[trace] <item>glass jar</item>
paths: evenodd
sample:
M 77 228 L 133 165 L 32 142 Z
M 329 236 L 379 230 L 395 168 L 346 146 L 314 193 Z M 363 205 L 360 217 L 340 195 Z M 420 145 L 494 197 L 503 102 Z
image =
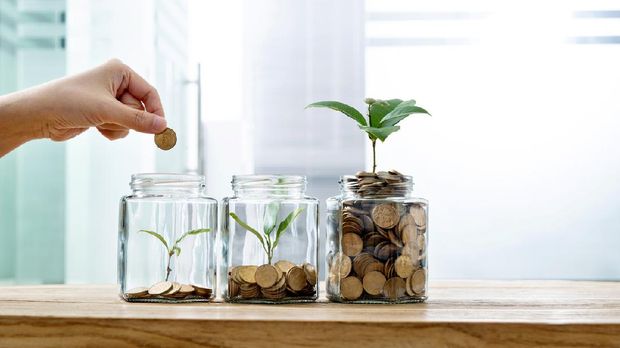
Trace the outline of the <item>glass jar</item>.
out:
M 132 195 L 122 197 L 120 204 L 118 272 L 121 298 L 131 302 L 205 302 L 212 300 L 215 281 L 216 260 L 214 250 L 217 225 L 217 201 L 204 195 L 205 181 L 204 176 L 175 174 L 134 174 L 131 180 Z
M 330 301 L 349 303 L 404 303 L 421 302 L 426 300 L 427 280 L 428 203 L 425 199 L 412 197 L 412 178 L 394 171 L 374 173 L 361 173 L 356 176 L 343 176 L 340 181 L 341 195 L 327 199 L 327 235 L 326 252 L 328 272 L 326 276 L 327 296 Z
M 305 196 L 306 180 L 303 176 L 256 175 L 233 176 L 232 185 L 234 196 L 223 200 L 222 231 L 221 239 L 222 247 L 222 295 L 225 301 L 241 303 L 287 303 L 310 302 L 317 300 L 318 290 L 317 276 L 318 242 L 318 210 L 319 204 L 317 199 Z

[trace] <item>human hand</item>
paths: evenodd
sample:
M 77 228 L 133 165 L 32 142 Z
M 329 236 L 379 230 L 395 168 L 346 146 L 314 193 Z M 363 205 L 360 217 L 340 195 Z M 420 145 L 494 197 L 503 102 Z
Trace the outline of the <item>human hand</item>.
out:
M 4 149 L 6 144 L 0 144 L 0 156 L 28 140 L 39 138 L 49 138 L 55 141 L 64 141 L 74 137 L 91 127 L 96 127 L 106 138 L 113 140 L 125 137 L 131 129 L 146 133 L 159 133 L 167 127 L 163 108 L 157 91 L 129 67 L 118 60 L 114 59 L 94 69 L 72 76 L 53 81 L 24 91 L 0 97 L 0 133 L 5 136 L 6 142 L 14 143 L 12 148 Z

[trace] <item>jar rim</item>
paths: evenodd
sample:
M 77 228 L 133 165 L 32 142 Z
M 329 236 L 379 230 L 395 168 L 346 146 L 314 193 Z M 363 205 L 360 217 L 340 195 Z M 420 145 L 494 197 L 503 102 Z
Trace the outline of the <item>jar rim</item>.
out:
M 130 185 L 131 189 L 143 189 L 152 187 L 173 188 L 204 187 L 205 183 L 205 177 L 202 175 L 189 174 L 173 173 L 138 173 L 132 175 Z
M 302 175 L 291 175 L 269 174 L 263 175 L 247 174 L 245 175 L 233 175 L 232 182 L 233 188 L 237 187 L 242 188 L 251 188 L 274 187 L 288 187 L 306 184 L 306 177 Z

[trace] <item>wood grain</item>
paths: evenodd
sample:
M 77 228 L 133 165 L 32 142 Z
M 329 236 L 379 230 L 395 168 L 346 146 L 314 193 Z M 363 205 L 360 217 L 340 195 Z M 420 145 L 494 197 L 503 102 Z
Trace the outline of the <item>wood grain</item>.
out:
M 553 347 L 599 346 L 620 347 L 620 283 L 607 282 L 533 281 L 432 281 L 427 303 L 403 305 L 352 305 L 325 303 L 290 305 L 240 305 L 220 303 L 171 305 L 157 304 L 130 304 L 119 299 L 116 286 L 68 285 L 0 287 L 0 347 L 104 346 L 109 347 L 192 347 L 196 346 L 219 347 L 259 347 L 390 346 L 397 347 L 420 346 L 463 346 L 488 347 L 546 346 Z

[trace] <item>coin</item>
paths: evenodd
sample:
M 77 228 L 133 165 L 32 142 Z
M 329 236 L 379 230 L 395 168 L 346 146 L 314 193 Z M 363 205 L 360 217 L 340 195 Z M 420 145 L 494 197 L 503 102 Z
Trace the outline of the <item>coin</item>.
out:
M 421 227 L 426 226 L 426 213 L 425 209 L 421 206 L 417 205 L 410 207 L 410 213 L 413 217 L 416 225 Z
M 411 283 L 411 287 L 414 293 L 418 295 L 424 294 L 426 285 L 426 271 L 423 269 L 419 269 L 415 271 L 415 272 L 412 276 Z
M 353 276 L 349 276 L 341 280 L 340 289 L 341 287 L 341 296 L 346 300 L 356 300 L 361 296 L 363 291 L 363 287 L 362 283 L 358 278 Z
M 286 281 L 289 288 L 293 291 L 299 291 L 305 288 L 307 283 L 306 274 L 302 267 L 296 266 L 290 269 L 287 273 L 286 277 Z
M 281 274 L 281 272 L 275 267 L 269 264 L 264 264 L 257 268 L 255 274 L 255 279 L 257 284 L 262 288 L 268 288 L 274 285 L 278 280 Z
M 363 247 L 363 242 L 359 235 L 352 233 L 345 233 L 342 238 L 342 248 L 345 255 L 350 256 L 356 256 L 362 251 Z
M 193 284 L 191 285 L 194 289 L 195 294 L 202 297 L 211 297 L 213 290 L 209 288 L 204 287 L 195 285 L 196 284 Z
M 386 277 L 382 273 L 378 271 L 373 271 L 366 274 L 363 278 L 363 287 L 366 292 L 371 295 L 379 295 L 383 290 L 386 281 Z
M 240 290 L 239 286 L 240 285 L 231 278 L 229 278 L 228 283 L 228 294 L 229 298 L 233 298 L 237 296 L 238 295 Z
M 304 272 L 305 272 L 308 283 L 313 286 L 316 285 L 317 281 L 317 275 L 316 268 L 312 265 L 306 262 L 303 266 Z
M 294 267 L 296 265 L 291 262 L 286 260 L 280 260 L 274 264 L 275 267 L 279 269 L 282 273 L 286 274 L 290 268 Z
M 129 290 L 125 292 L 126 297 L 129 298 L 138 298 L 145 297 L 148 295 L 148 291 L 149 289 L 145 287 L 138 287 Z
M 247 283 L 252 284 L 256 283 L 256 279 L 255 277 L 256 271 L 258 267 L 256 266 L 240 266 L 238 267 L 237 268 L 238 272 L 238 276 L 241 281 Z
M 417 237 L 417 229 L 414 224 L 410 224 L 405 226 L 402 230 L 401 235 L 402 241 L 405 245 L 411 241 L 416 241 Z
M 177 140 L 176 133 L 170 128 L 166 128 L 163 132 L 159 133 L 154 136 L 155 143 L 160 149 L 165 150 L 169 150 L 173 148 L 176 144 Z
M 405 280 L 399 277 L 392 277 L 386 281 L 384 286 L 383 291 L 384 296 L 390 299 L 397 299 L 405 295 L 406 287 Z
M 337 274 L 340 278 L 344 278 L 348 276 L 351 270 L 352 266 L 351 259 L 347 256 L 342 253 L 337 253 L 334 257 L 331 264 L 331 272 Z
M 192 294 L 195 290 L 193 286 L 187 284 L 183 284 L 180 289 L 179 292 L 179 293 L 184 295 L 188 295 Z
M 375 224 L 382 228 L 388 229 L 394 227 L 399 222 L 400 218 L 399 212 L 393 204 L 385 203 L 376 206 L 372 211 L 371 215 L 373 220 Z
M 414 265 L 412 260 L 410 256 L 405 255 L 401 255 L 396 259 L 395 264 L 395 270 L 398 276 L 402 278 L 408 278 L 413 273 L 414 269 Z
M 150 287 L 148 291 L 148 294 L 153 295 L 161 295 L 169 291 L 173 286 L 172 282 L 166 281 L 162 281 L 164 282 L 159 282 Z
M 177 282 L 172 282 L 172 287 L 167 292 L 162 294 L 162 295 L 167 296 L 171 296 L 175 295 L 179 292 L 181 288 L 181 284 Z

